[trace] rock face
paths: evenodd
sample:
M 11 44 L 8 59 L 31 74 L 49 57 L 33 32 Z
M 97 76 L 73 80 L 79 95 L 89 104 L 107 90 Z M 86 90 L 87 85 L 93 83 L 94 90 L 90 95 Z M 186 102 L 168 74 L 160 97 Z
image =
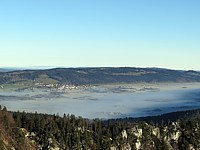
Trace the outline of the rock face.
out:
M 178 122 L 173 122 L 167 126 L 161 128 L 159 127 L 152 126 L 148 124 L 145 123 L 145 124 L 141 129 L 141 125 L 136 125 L 132 128 L 127 130 L 123 130 L 122 133 L 122 138 L 127 139 L 129 139 L 130 136 L 134 136 L 134 146 L 135 144 L 134 149 L 138 150 L 143 149 L 147 149 L 147 148 L 151 149 L 155 149 L 157 145 L 155 138 L 163 142 L 167 148 L 167 149 L 171 150 L 178 149 L 178 143 L 183 133 L 183 132 Z M 194 145 L 189 144 L 189 149 L 194 150 L 195 150 Z M 199 131 L 199 125 L 195 125 L 198 127 L 193 129 L 195 132 Z M 127 144 L 127 146 L 123 147 L 129 149 L 134 147 L 129 147 Z M 145 137 L 146 141 L 144 142 L 143 138 L 144 139 Z M 132 143 L 127 143 L 130 144 Z M 148 133 L 147 131 L 148 129 Z
M 131 147 L 129 143 L 125 143 L 127 144 L 122 145 L 122 150 L 131 150 Z
M 143 131 L 142 128 L 141 128 L 137 125 L 130 130 L 130 134 L 135 136 L 136 140 L 135 142 L 135 146 L 136 150 L 142 149 L 141 148 L 141 143 L 142 135 Z
M 135 127 L 131 129 L 131 133 L 135 135 L 136 137 L 141 138 L 142 136 L 142 129 L 137 126 L 135 126 Z
M 164 140 L 167 144 L 169 148 L 170 149 L 172 150 L 177 148 L 173 148 L 173 145 L 178 145 L 178 141 L 180 136 L 181 136 L 181 130 L 177 122 L 172 122 L 172 124 L 167 127 L 165 127 L 164 132 L 165 132 L 164 139 Z
M 123 130 L 122 133 L 122 138 L 128 139 L 127 138 L 127 134 L 126 130 Z
M 141 143 L 139 139 L 138 138 L 135 144 L 136 150 L 142 149 L 141 148 Z
M 152 134 L 157 137 L 160 138 L 160 129 L 156 127 L 157 128 L 153 128 L 152 130 Z
M 111 150 L 118 150 L 115 146 L 111 146 L 110 149 Z

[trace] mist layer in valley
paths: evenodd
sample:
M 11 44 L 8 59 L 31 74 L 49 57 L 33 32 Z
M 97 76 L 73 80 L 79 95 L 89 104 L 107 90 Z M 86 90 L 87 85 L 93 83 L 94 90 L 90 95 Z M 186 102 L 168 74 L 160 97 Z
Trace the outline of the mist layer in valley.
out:
M 42 113 L 55 114 L 59 113 L 61 116 L 65 113 L 74 114 L 78 116 L 82 116 L 86 118 L 106 118 L 104 119 L 113 118 L 136 117 L 164 114 L 164 113 L 182 110 L 187 110 L 191 109 L 200 108 L 200 83 L 168 83 L 150 84 L 145 83 L 141 84 L 121 84 L 99 85 L 66 90 L 46 88 L 36 88 L 19 90 L 18 88 L 0 88 L 0 104 L 7 107 L 9 110 L 18 111 L 35 112 Z

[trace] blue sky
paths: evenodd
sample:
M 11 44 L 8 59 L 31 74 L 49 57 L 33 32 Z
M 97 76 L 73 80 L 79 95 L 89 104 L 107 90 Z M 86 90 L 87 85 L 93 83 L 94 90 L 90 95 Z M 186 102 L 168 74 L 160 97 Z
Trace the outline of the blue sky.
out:
M 4 1 L 0 1 L 0 67 L 6 66 L 13 67 L 42 66 L 79 67 L 113 66 L 154 67 L 177 69 L 191 69 L 200 70 L 199 64 L 200 52 L 200 1 L 198 0 L 100 0 L 9 0 Z

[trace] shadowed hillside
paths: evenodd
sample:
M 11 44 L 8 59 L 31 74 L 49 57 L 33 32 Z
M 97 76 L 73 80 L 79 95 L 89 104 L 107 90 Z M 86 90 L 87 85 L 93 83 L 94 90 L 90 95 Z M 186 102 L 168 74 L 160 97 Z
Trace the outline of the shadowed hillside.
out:
M 116 83 L 127 83 L 154 82 L 200 82 L 200 72 L 192 71 L 186 71 L 174 70 L 154 68 L 133 68 L 124 67 L 120 68 L 59 68 L 44 70 L 23 70 L 8 72 L 0 72 L 0 84 L 18 83 L 24 82 L 32 84 L 38 82 L 49 84 L 61 83 L 66 84 L 73 85 L 71 84 L 78 85 L 103 84 Z

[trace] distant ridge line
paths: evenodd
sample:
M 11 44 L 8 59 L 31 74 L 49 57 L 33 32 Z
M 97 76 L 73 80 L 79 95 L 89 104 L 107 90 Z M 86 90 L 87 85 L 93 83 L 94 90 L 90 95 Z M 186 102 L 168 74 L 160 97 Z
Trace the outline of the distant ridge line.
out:
M 47 84 L 57 83 L 61 84 L 80 85 L 101 84 L 118 83 L 137 83 L 146 82 L 150 83 L 169 82 L 200 82 L 200 72 L 188 70 L 188 71 L 157 68 L 147 68 L 125 67 L 94 67 L 90 68 L 60 68 L 42 69 L 38 69 L 14 70 L 6 72 L 7 71 L 0 72 L 0 84 L 16 83 L 26 82 L 30 81 L 32 83 L 36 81 L 45 82 Z

